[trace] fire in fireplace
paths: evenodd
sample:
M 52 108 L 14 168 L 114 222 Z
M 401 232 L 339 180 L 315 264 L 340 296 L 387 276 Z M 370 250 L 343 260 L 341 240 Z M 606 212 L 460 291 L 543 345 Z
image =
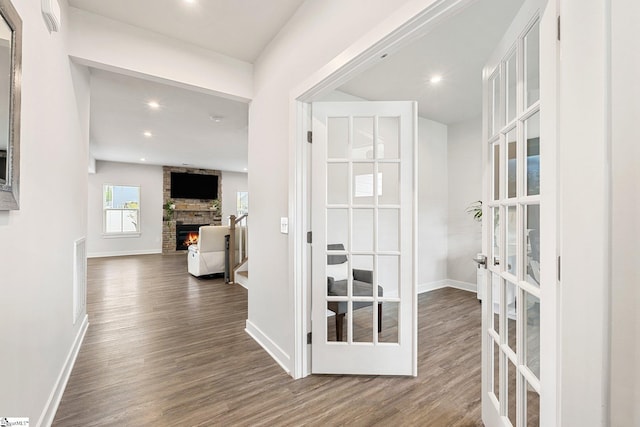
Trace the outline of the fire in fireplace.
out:
M 199 227 L 210 225 L 208 224 L 176 224 L 176 250 L 187 250 L 190 245 L 197 243 L 199 234 Z

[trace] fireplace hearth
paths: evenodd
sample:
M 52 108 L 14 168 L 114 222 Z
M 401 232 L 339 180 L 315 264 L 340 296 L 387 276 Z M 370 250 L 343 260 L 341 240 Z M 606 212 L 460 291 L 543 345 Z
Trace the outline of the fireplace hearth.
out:
M 199 231 L 199 227 L 203 226 L 207 226 L 211 224 L 184 224 L 180 223 L 176 225 L 176 250 L 179 251 L 183 250 L 187 250 L 190 245 L 198 243 L 197 242 Z

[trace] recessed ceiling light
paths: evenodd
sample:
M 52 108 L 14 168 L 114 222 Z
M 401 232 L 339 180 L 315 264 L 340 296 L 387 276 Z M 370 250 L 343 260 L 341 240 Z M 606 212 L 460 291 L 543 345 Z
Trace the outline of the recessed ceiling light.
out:
M 146 131 L 142 134 L 146 137 L 149 138 L 153 136 L 153 135 L 150 131 Z
M 435 75 L 431 77 L 430 82 L 433 84 L 437 84 L 441 82 L 442 80 L 442 76 L 440 75 Z
M 140 158 L 140 161 L 144 162 L 147 160 L 144 158 Z
M 248 171 L 248 168 L 244 168 L 244 171 Z
M 160 105 L 158 102 L 154 101 L 150 101 L 146 104 L 152 109 L 159 109 Z
M 209 117 L 213 122 L 218 123 L 222 122 L 224 118 L 220 116 L 218 116 L 210 115 Z
M 194 4 L 195 2 L 195 0 L 184 0 L 184 2 L 190 4 Z

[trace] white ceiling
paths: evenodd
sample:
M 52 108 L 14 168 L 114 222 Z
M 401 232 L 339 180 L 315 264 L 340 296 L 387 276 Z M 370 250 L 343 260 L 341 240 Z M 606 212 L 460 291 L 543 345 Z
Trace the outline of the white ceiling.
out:
M 455 17 L 443 23 L 427 35 L 396 53 L 390 55 L 373 67 L 343 86 L 339 90 L 369 100 L 416 100 L 419 104 L 419 115 L 446 124 L 451 124 L 477 117 L 481 114 L 482 90 L 482 68 L 524 0 L 478 0 Z M 442 81 L 437 86 L 430 83 L 431 77 L 437 74 L 442 76 Z
M 98 160 L 141 163 L 176 166 L 187 164 L 194 167 L 243 172 L 247 166 L 247 105 L 201 93 L 104 71 L 91 69 L 91 153 Z M 372 68 L 340 88 L 344 92 L 370 100 L 418 100 L 420 115 L 449 125 L 481 115 L 481 69 L 523 0 L 478 0 L 454 18 L 443 23 L 429 34 L 396 53 L 391 54 Z M 304 0 L 270 0 L 266 8 L 264 0 L 196 0 L 195 4 L 185 4 L 184 0 L 69 0 L 72 6 L 78 7 L 198 45 L 244 60 L 253 61 Z M 443 80 L 437 87 L 427 82 L 436 73 L 442 74 Z M 162 106 L 157 112 L 145 105 L 149 100 L 157 100 Z M 211 120 L 209 116 L 225 117 L 219 124 Z M 151 138 L 143 137 L 146 129 L 154 134 Z
M 267 45 L 305 0 L 194 0 L 192 4 L 182 0 L 68 0 L 71 6 L 177 39 L 248 62 L 253 63 Z
M 98 160 L 177 166 L 187 165 L 191 167 L 243 172 L 247 166 L 247 140 L 248 104 L 96 69 L 91 69 L 91 103 L 90 112 L 91 154 Z M 151 101 L 160 103 L 160 108 L 152 109 L 146 104 Z M 145 131 L 152 132 L 151 138 L 144 136 Z

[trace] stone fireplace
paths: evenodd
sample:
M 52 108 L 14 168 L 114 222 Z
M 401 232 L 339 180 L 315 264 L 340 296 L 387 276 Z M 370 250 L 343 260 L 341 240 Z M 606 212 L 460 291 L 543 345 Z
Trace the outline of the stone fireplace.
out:
M 163 227 L 162 246 L 163 254 L 182 253 L 185 248 L 177 249 L 177 225 L 195 228 L 196 234 L 200 225 L 221 225 L 221 219 L 220 212 L 212 208 L 210 200 L 186 199 L 173 199 L 175 206 L 171 220 L 167 216 L 163 207 Z M 222 187 L 222 177 L 220 171 L 214 170 L 173 167 L 165 166 L 163 169 L 163 205 L 171 200 L 171 172 L 184 172 L 214 175 L 218 175 L 218 192 L 219 198 L 221 201 Z

